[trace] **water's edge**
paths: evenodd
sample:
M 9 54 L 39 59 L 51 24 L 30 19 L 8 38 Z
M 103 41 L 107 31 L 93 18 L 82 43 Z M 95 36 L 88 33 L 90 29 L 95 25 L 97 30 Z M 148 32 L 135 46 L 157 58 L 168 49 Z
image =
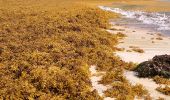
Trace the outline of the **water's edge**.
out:
M 146 28 L 150 28 L 151 30 L 163 33 L 169 36 L 170 36 L 170 12 L 159 12 L 153 13 L 149 12 L 137 11 L 128 11 L 118 8 L 114 8 L 103 6 L 99 6 L 100 9 L 104 9 L 103 10 L 112 12 L 121 14 L 122 16 L 122 18 L 118 20 L 118 24 L 119 23 L 123 22 L 121 23 L 128 24 L 134 26 L 142 27 Z

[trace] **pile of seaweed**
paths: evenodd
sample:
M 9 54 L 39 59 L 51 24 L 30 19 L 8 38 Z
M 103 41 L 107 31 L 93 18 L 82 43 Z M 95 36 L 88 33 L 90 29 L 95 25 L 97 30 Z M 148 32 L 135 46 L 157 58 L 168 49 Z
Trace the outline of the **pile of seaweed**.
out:
M 17 4 L 18 6 L 8 7 L 10 8 L 4 6 L 0 8 L 0 99 L 12 99 L 16 100 L 21 99 L 37 99 L 48 100 L 52 99 L 59 100 L 66 99 L 77 100 L 81 100 L 85 99 L 96 100 L 102 99 L 95 91 L 91 91 L 91 85 L 89 77 L 90 76 L 89 69 L 89 65 L 97 65 L 99 69 L 108 70 L 116 66 L 118 62 L 123 64 L 123 62 L 113 56 L 112 53 L 114 51 L 114 47 L 117 43 L 117 36 L 110 34 L 103 29 L 109 28 L 108 19 L 115 16 L 100 10 L 96 8 L 84 7 L 77 6 L 77 8 L 62 8 L 54 7 L 50 8 L 47 4 L 46 7 L 40 6 L 31 6 L 31 2 L 28 6 L 22 5 L 22 1 L 13 1 L 13 5 Z M 32 0 L 32 4 L 34 4 L 34 0 Z
M 89 65 L 96 65 L 98 70 L 105 71 L 107 72 L 105 81 L 103 78 L 103 82 L 109 84 L 113 81 L 119 80 L 122 84 L 114 83 L 113 88 L 107 92 L 108 96 L 115 96 L 122 100 L 133 99 L 135 95 L 142 96 L 147 93 L 145 92 L 142 86 L 132 86 L 123 76 L 123 69 L 132 65 L 126 63 L 119 58 L 113 55 L 113 52 L 117 50 L 114 46 L 118 43 L 118 39 L 119 35 L 107 33 L 106 29 L 110 27 L 108 20 L 111 18 L 119 17 L 115 14 L 106 12 L 94 7 L 88 6 L 90 0 L 83 0 L 79 2 L 76 0 L 30 0 L 4 0 L 0 2 L 0 73 L 0 99 L 7 99 L 13 100 L 24 99 L 55 100 L 63 100 L 67 99 L 72 100 L 98 100 L 102 99 L 94 89 L 92 92 L 90 78 Z M 121 95 L 126 92 L 123 97 Z M 109 76 L 113 74 L 113 77 Z

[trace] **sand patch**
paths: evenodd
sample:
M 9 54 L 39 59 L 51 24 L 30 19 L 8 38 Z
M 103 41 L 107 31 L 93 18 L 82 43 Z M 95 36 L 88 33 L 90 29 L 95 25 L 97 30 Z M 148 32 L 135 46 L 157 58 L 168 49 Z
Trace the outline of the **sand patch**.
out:
M 106 97 L 105 97 L 104 96 L 104 92 L 108 89 L 112 87 L 108 85 L 99 84 L 99 82 L 102 78 L 104 73 L 105 75 L 105 72 L 99 72 L 96 70 L 96 66 L 91 66 L 89 69 L 91 73 L 91 77 L 90 78 L 92 85 L 92 90 L 97 90 L 98 93 L 102 98 L 103 96 L 104 98 L 104 100 L 114 100 L 114 98 Z
M 152 32 L 153 35 L 146 34 L 150 32 L 150 30 L 145 30 L 138 28 L 132 27 L 128 28 L 124 27 L 124 28 L 126 31 L 123 33 L 128 36 L 124 38 L 124 39 L 120 41 L 122 43 L 117 46 L 119 48 L 125 48 L 125 51 L 119 51 L 115 53 L 122 58 L 122 60 L 129 62 L 141 63 L 142 62 L 148 60 L 152 58 L 156 55 L 159 55 L 170 54 L 170 42 L 169 37 L 160 36 L 158 36 L 162 38 L 162 40 L 157 40 L 155 39 L 153 44 L 153 40 L 150 38 L 157 38 L 157 36 L 156 32 Z M 144 50 L 144 53 L 130 52 L 126 52 L 126 50 L 129 50 L 131 46 L 142 48 L 140 49 Z M 113 26 L 116 27 L 120 27 L 122 28 L 124 26 Z M 110 31 L 108 32 L 117 33 L 114 31 Z M 132 32 L 132 30 L 134 30 L 137 32 Z M 144 39 L 140 37 L 145 37 L 145 39 Z
M 170 96 L 167 96 L 157 91 L 156 88 L 160 86 L 161 85 L 156 84 L 153 80 L 154 79 L 144 78 L 139 78 L 137 77 L 135 72 L 131 71 L 125 71 L 124 75 L 125 75 L 128 80 L 129 80 L 132 85 L 140 84 L 144 86 L 145 88 L 146 89 L 147 89 L 150 94 L 150 95 L 154 100 L 159 98 L 160 97 L 165 98 L 163 99 L 169 100 Z

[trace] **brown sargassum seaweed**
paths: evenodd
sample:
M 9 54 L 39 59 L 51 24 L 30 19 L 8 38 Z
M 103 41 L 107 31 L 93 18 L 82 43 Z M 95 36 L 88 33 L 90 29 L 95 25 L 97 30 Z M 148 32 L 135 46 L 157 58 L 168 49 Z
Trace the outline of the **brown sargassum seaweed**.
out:
M 63 100 L 67 99 L 72 100 L 99 100 L 104 98 L 99 96 L 95 90 L 91 92 L 91 86 L 89 68 L 90 65 L 97 65 L 98 70 L 106 71 L 115 71 L 116 68 L 121 68 L 121 70 L 129 65 L 113 55 L 113 51 L 117 50 L 114 46 L 118 43 L 118 36 L 106 32 L 105 29 L 109 28 L 108 20 L 118 16 L 87 5 L 86 6 L 87 1 L 78 2 L 77 0 L 70 0 L 66 1 L 60 0 L 38 0 L 21 0 L 11 0 L 7 1 L 1 0 L 0 3 L 1 7 L 0 8 L 0 99 L 12 100 L 29 99 L 31 100 L 35 99 L 44 100 Z M 130 85 L 126 85 L 129 87 L 123 87 L 129 82 L 122 82 L 120 90 L 131 91 L 133 87 Z M 119 87 L 115 83 L 112 87 Z M 116 75 L 122 75 L 122 71 L 118 74 L 113 74 Z M 122 76 L 120 80 L 125 80 Z M 134 93 L 132 93 L 132 98 L 134 97 Z M 116 79 L 115 75 L 114 79 Z

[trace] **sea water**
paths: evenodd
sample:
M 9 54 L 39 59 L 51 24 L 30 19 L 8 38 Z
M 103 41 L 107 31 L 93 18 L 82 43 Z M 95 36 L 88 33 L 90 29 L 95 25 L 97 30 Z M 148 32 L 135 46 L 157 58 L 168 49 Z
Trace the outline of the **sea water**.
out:
M 154 31 L 161 32 L 167 35 L 170 35 L 170 12 L 150 12 L 138 11 L 134 11 L 130 10 L 132 11 L 125 10 L 118 8 L 114 8 L 102 6 L 98 6 L 102 9 L 107 11 L 111 11 L 112 12 L 121 14 L 123 16 L 122 19 L 119 19 L 119 23 L 122 23 L 132 25 L 139 26 L 141 27 L 153 29 Z
M 161 1 L 165 1 L 170 2 L 170 0 L 159 0 Z

